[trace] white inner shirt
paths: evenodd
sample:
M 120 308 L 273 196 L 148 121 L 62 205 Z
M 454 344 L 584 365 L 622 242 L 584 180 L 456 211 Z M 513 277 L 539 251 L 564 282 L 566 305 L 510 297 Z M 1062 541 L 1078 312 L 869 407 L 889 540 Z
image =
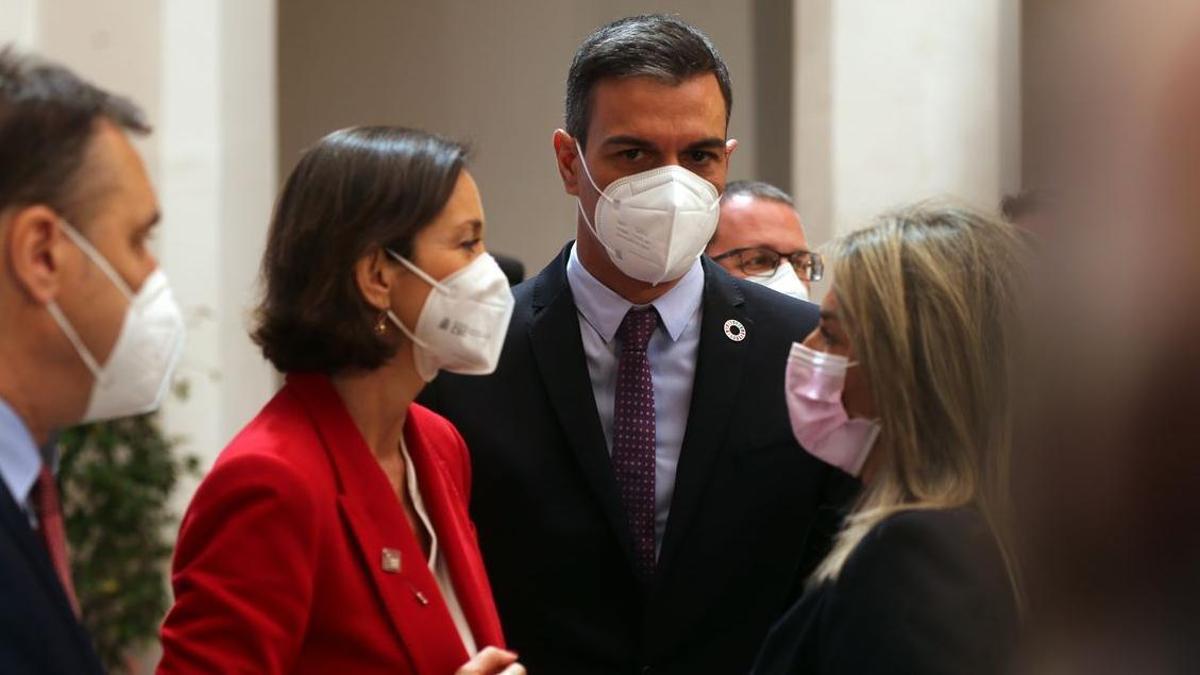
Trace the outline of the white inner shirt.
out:
M 430 540 L 430 548 L 428 566 L 435 579 L 468 655 L 473 658 L 478 652 L 478 648 L 455 591 L 448 565 L 444 556 L 439 555 L 438 538 L 426 511 L 417 482 L 417 474 L 403 438 L 400 447 L 405 462 L 406 482 L 416 513 Z

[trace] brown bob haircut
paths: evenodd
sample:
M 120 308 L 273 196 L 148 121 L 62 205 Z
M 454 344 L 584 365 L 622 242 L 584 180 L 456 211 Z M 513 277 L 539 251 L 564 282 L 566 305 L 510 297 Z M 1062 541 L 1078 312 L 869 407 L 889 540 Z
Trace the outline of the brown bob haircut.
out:
M 364 300 L 356 282 L 355 265 L 360 259 L 386 248 L 411 258 L 414 237 L 443 210 L 464 167 L 468 151 L 463 145 L 426 132 L 396 126 L 351 127 L 327 135 L 306 151 L 285 184 L 272 219 L 261 273 L 265 293 L 257 312 L 257 326 L 252 335 L 267 359 L 281 372 L 319 372 L 327 374 L 377 368 L 396 353 L 396 341 L 374 333 L 379 311 Z

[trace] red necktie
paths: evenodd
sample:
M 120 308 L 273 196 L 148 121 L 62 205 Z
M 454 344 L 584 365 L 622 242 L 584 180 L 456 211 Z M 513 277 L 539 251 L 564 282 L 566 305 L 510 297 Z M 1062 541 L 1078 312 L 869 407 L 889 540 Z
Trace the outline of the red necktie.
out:
M 653 307 L 646 309 L 630 309 L 617 332 L 623 348 L 619 357 L 615 399 L 612 463 L 633 538 L 639 571 L 646 580 L 652 577 L 656 567 L 655 522 L 656 420 L 651 368 L 647 354 L 648 343 L 658 324 L 658 312 Z
M 35 514 L 38 520 L 38 531 L 47 550 L 58 577 L 77 617 L 81 614 L 70 571 L 68 550 L 63 519 L 58 491 L 54 476 L 44 465 L 39 474 L 37 483 L 33 492 Z

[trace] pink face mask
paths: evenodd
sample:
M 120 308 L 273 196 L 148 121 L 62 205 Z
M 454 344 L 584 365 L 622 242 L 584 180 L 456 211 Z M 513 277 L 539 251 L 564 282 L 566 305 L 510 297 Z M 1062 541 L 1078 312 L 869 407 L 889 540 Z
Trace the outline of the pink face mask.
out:
M 814 350 L 799 343 L 794 343 L 787 363 L 785 391 L 791 426 L 798 443 L 814 456 L 854 476 L 858 476 L 880 431 L 879 421 L 860 418 L 850 419 L 841 401 L 846 371 L 857 364 L 841 356 Z

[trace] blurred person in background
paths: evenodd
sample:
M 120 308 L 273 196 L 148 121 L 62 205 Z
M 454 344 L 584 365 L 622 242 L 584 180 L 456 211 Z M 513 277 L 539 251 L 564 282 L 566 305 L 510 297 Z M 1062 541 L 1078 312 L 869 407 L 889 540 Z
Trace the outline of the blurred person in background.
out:
M 492 254 L 496 261 L 505 275 L 509 282 L 510 286 L 516 286 L 524 280 L 525 276 L 525 266 L 520 260 L 514 257 L 498 254 Z
M 1200 390 L 1200 103 L 1200 5 L 1172 1 L 1146 5 L 1110 2 L 1047 3 L 1042 21 L 1053 22 L 1044 37 L 1051 50 L 1042 67 L 1047 89 L 1032 92 L 1040 99 L 1051 97 L 1037 125 L 1055 130 L 1034 161 L 1057 160 L 1051 179 L 1058 192 L 1054 232 L 1042 244 L 1044 274 L 1035 294 L 1038 359 L 1029 365 L 1037 405 L 1014 464 L 1030 612 L 1021 672 L 1064 674 L 1176 674 L 1200 672 Z
M 1014 317 L 1024 256 L 1019 237 L 1010 225 L 958 207 L 919 205 L 883 217 L 874 226 L 850 234 L 832 245 L 833 285 L 822 304 L 820 326 L 802 343 L 794 346 L 787 365 L 786 395 L 794 433 L 809 453 L 863 480 L 863 490 L 829 553 L 809 581 L 807 591 L 772 630 L 753 670 L 755 674 L 962 673 L 1003 673 L 1016 643 L 1019 594 L 1009 524 L 1010 384 L 1019 333 Z
M 150 249 L 149 238 L 159 220 L 159 206 L 141 159 L 128 136 L 150 132 L 141 111 L 131 102 L 94 87 L 65 68 L 0 50 L 0 610 L 0 673 L 100 673 L 102 669 L 83 625 L 71 575 L 63 517 L 54 473 L 57 468 L 56 430 L 76 424 L 144 413 L 158 408 L 183 346 L 184 324 L 166 279 Z
M 518 304 L 499 367 L 490 378 L 442 377 L 427 390 L 429 403 L 459 426 L 470 447 L 477 477 L 471 504 L 506 633 L 531 671 L 550 673 L 736 673 L 748 670 L 767 630 L 788 603 L 789 594 L 822 555 L 837 511 L 824 507 L 850 480 L 798 448 L 788 426 L 781 367 L 790 345 L 815 328 L 818 308 L 730 275 L 702 255 L 717 225 L 720 197 L 736 142 L 727 136 L 733 89 L 726 65 L 707 35 L 673 15 L 620 18 L 586 37 L 568 68 L 565 126 L 553 134 L 553 148 L 564 190 L 578 205 L 576 237 L 548 267 L 515 290 Z
M 810 250 L 802 224 L 792 198 L 780 189 L 762 181 L 734 181 L 727 185 L 721 199 L 720 216 L 716 232 L 706 247 L 706 254 L 732 275 L 758 283 L 801 300 L 809 300 L 812 282 L 820 280 L 823 273 L 823 262 L 820 254 Z
M 198 489 L 183 520 L 173 564 L 174 604 L 163 624 L 161 673 L 400 673 L 482 675 L 524 673 L 505 643 L 467 509 L 473 471 L 463 440 L 449 422 L 412 401 L 440 371 L 485 375 L 495 368 L 513 306 L 507 279 L 484 249 L 485 224 L 480 198 L 461 145 L 423 132 L 395 127 L 360 127 L 333 132 L 307 151 L 285 184 L 271 225 L 262 271 L 266 290 L 253 336 L 268 360 L 287 376 L 286 385 L 222 453 Z

